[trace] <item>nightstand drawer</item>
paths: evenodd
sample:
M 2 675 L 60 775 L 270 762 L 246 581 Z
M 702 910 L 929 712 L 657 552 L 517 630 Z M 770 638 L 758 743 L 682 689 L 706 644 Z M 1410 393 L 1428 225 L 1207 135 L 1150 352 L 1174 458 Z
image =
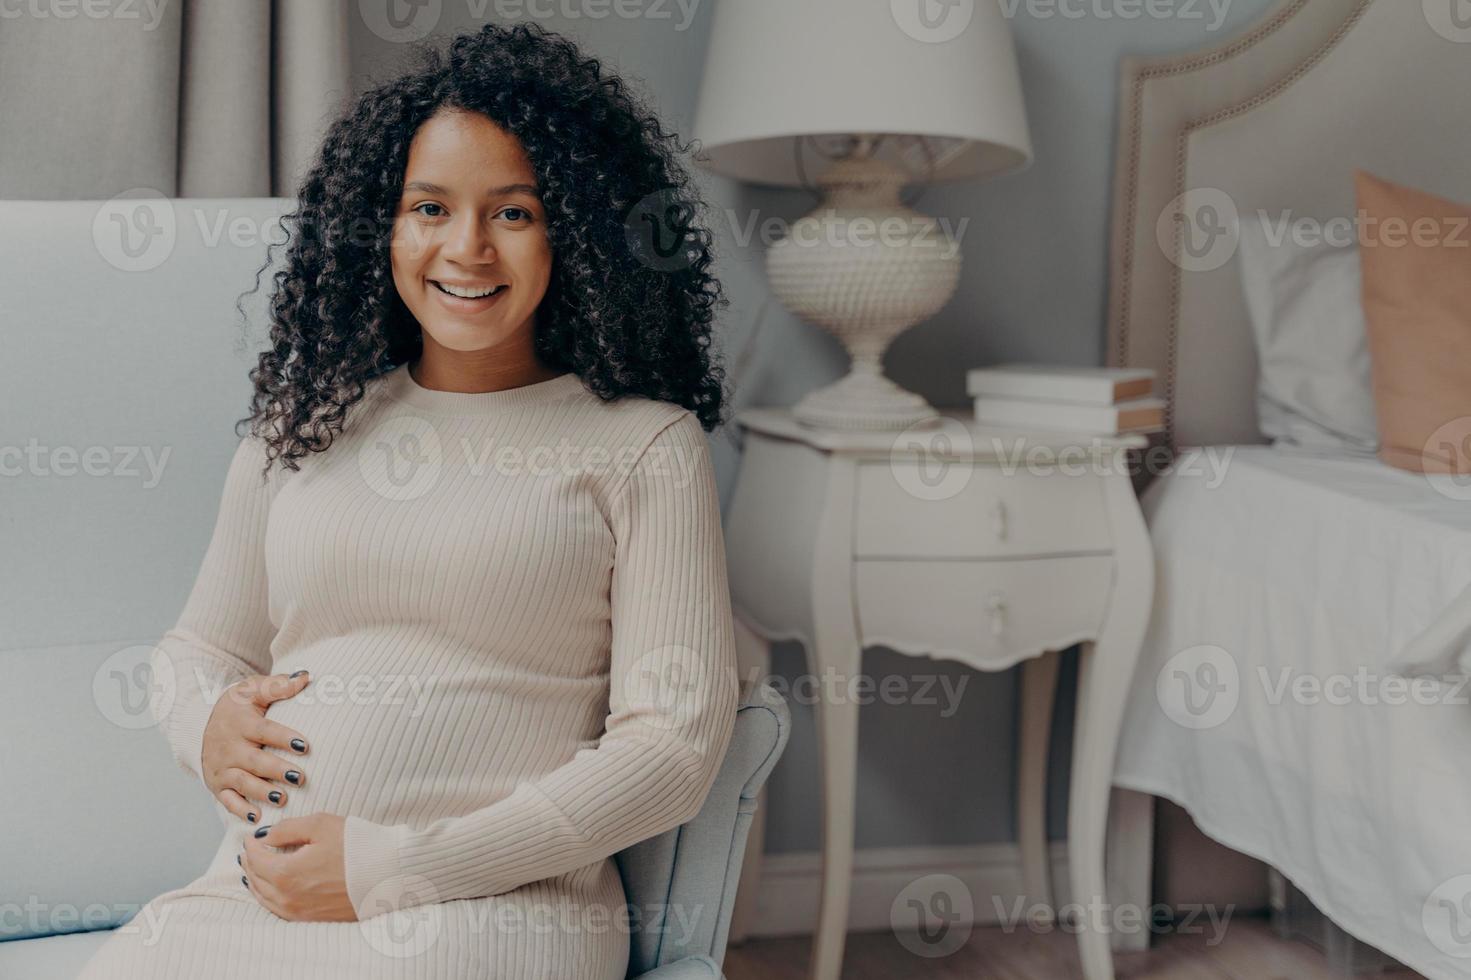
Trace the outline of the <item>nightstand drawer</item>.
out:
M 1011 557 L 1098 553 L 1112 549 L 1103 491 L 1103 477 L 1095 473 L 1031 473 L 1022 469 L 1006 470 L 995 464 L 950 462 L 942 475 L 934 462 L 898 460 L 884 463 L 867 463 L 857 466 L 854 554 L 858 557 Z
M 855 587 L 862 645 L 882 644 L 902 652 L 936 656 L 963 661 L 981 669 L 1001 669 L 1046 649 L 1061 649 L 1097 635 L 1105 614 L 1111 590 L 1114 561 L 1110 555 L 1061 558 L 976 561 L 855 560 Z

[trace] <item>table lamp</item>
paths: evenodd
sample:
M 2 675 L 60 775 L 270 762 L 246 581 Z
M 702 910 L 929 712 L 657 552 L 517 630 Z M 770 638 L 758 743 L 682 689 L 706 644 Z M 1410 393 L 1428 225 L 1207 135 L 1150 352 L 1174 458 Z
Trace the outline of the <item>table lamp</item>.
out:
M 993 176 L 1022 169 L 1032 161 L 1032 150 L 1010 29 L 996 0 L 724 0 L 716 5 L 693 131 L 700 145 L 695 162 L 716 173 L 753 183 L 814 188 L 822 202 L 768 249 L 766 267 L 772 291 L 788 310 L 839 338 L 852 359 L 845 378 L 805 395 L 792 410 L 803 424 L 850 429 L 900 429 L 938 417 L 932 405 L 883 376 L 882 354 L 903 331 L 938 312 L 954 294 L 962 262 L 958 241 L 935 219 L 912 209 L 900 197 L 908 183 Z

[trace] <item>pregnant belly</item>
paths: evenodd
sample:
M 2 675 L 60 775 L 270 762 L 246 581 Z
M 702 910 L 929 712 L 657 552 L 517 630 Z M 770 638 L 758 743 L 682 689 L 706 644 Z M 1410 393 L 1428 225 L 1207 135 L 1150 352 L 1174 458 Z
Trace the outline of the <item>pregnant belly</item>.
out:
M 433 672 L 401 655 L 380 666 L 359 642 L 327 641 L 278 658 L 272 671 L 285 674 L 307 666 L 312 680 L 297 696 L 271 703 L 266 716 L 301 733 L 310 747 L 305 756 L 272 747 L 266 750 L 293 762 L 306 776 L 301 786 L 286 786 L 287 806 L 275 809 L 277 818 L 319 811 L 389 823 L 411 822 L 419 826 L 441 817 L 462 815 L 510 794 L 517 782 L 534 777 L 572 757 L 578 748 L 597 742 L 568 697 L 584 698 L 586 685 L 568 680 L 569 688 L 551 679 L 533 688 L 512 683 L 482 655 L 443 658 Z M 542 728 L 530 725 L 533 718 L 561 719 Z M 527 756 L 536 758 L 535 770 L 527 769 Z M 273 819 L 269 805 L 263 818 Z

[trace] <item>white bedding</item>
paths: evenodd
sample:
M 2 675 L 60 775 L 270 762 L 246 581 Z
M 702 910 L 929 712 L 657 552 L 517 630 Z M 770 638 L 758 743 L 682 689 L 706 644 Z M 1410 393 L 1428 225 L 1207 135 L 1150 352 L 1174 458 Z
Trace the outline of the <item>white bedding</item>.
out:
M 1256 446 L 1231 448 L 1222 478 L 1208 466 L 1184 466 L 1150 486 L 1143 501 L 1158 561 L 1155 604 L 1121 738 L 1115 783 L 1178 801 L 1209 836 L 1277 867 L 1343 928 L 1431 978 L 1471 977 L 1471 684 L 1396 678 L 1386 666 L 1471 583 L 1471 504 L 1439 494 L 1423 477 L 1389 468 L 1371 458 L 1343 458 Z

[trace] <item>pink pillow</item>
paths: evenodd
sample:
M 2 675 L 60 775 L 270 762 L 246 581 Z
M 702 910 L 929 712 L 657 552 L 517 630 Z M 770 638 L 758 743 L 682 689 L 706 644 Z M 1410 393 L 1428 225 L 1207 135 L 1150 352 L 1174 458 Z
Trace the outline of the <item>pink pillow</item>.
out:
M 1405 470 L 1433 473 L 1471 473 L 1471 207 L 1398 185 L 1361 171 L 1355 175 L 1360 219 L 1360 250 L 1364 305 L 1382 462 Z

